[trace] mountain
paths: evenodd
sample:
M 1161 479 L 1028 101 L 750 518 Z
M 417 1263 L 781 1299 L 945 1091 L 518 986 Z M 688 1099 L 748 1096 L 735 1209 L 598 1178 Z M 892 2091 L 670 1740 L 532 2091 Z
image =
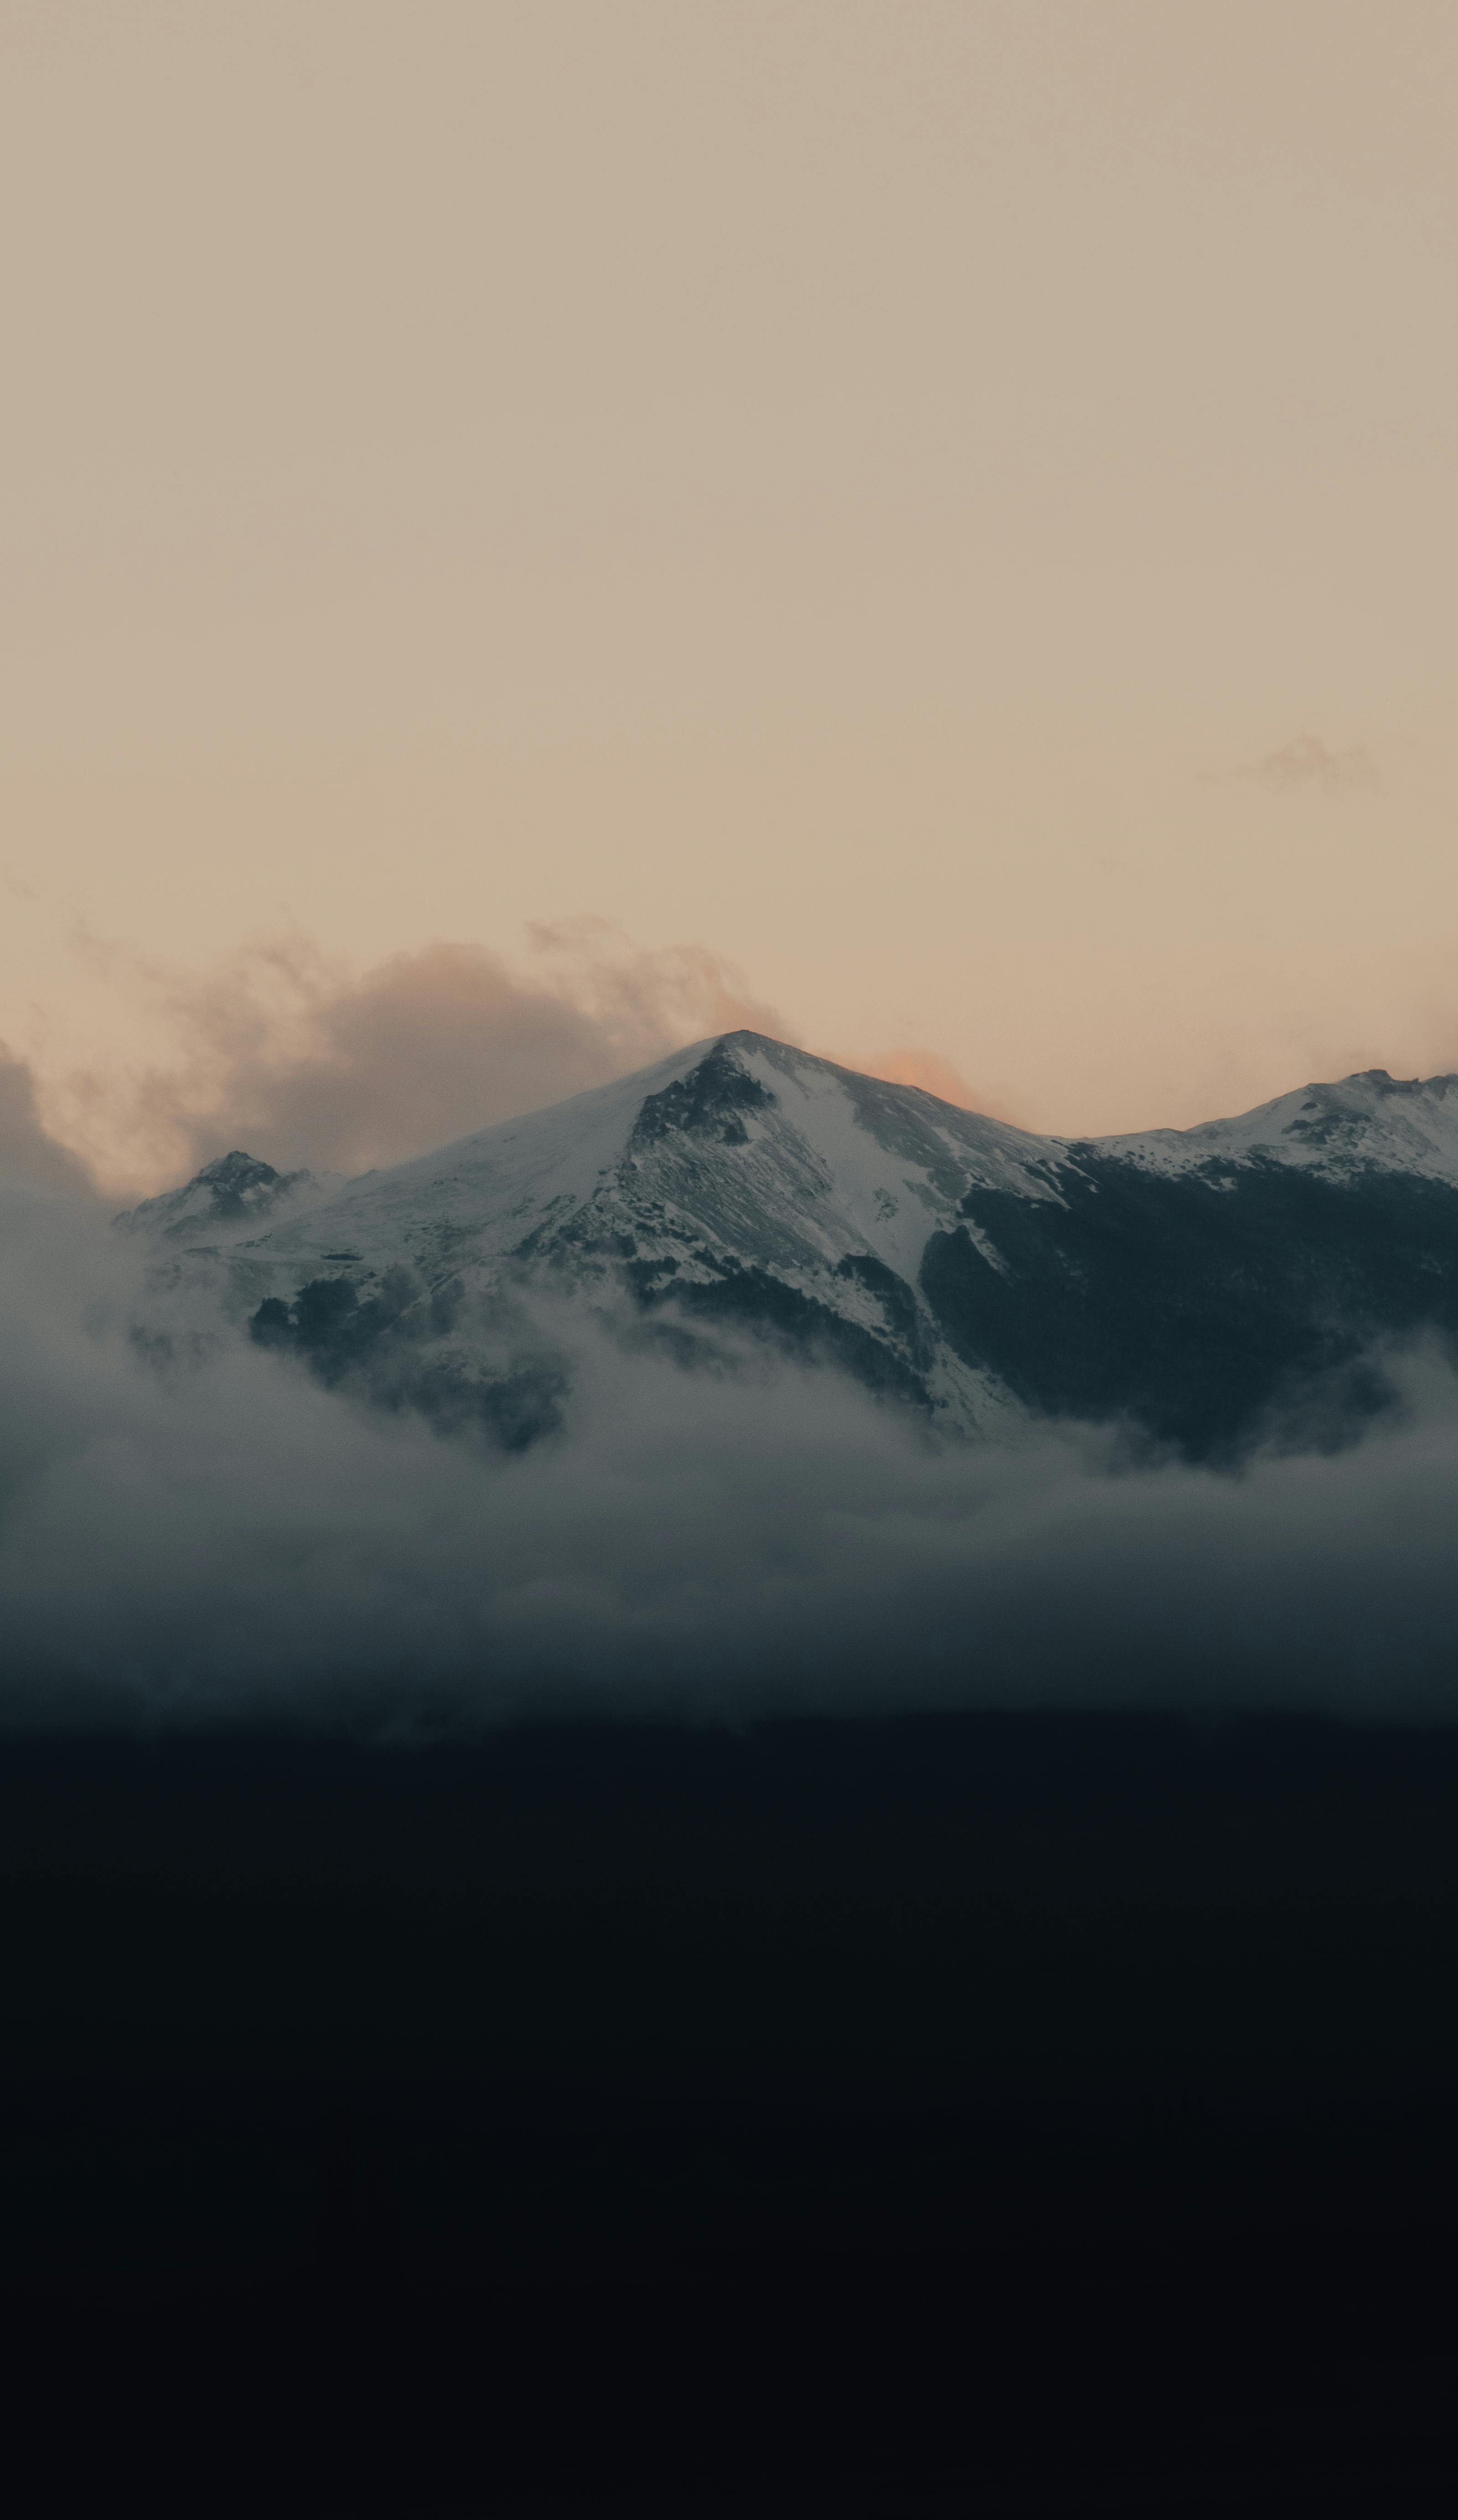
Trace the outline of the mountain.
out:
M 1428 1333 L 1458 1339 L 1458 1077 L 1399 1083 L 1381 1070 L 1300 1090 L 1232 1120 L 1095 1141 L 1040 1137 L 841 1067 L 754 1033 L 737 1032 L 684 1050 L 637 1075 L 331 1190 L 234 1154 L 125 1220 L 175 1255 L 153 1281 L 162 1306 L 208 1304 L 326 1380 L 523 1446 L 559 1422 L 572 1368 L 546 1295 L 588 1310 L 628 1345 L 656 1345 L 689 1369 L 754 1347 L 817 1361 L 950 1428 L 976 1433 L 1039 1414 L 1117 1420 L 1195 1459 L 1232 1459 L 1260 1434 L 1329 1443 L 1383 1403 L 1387 1387 L 1374 1349 Z
M 299 1170 L 282 1176 L 271 1165 L 236 1149 L 206 1165 L 185 1186 L 148 1200 L 114 1219 L 119 1230 L 172 1242 L 194 1243 L 200 1235 L 230 1240 L 249 1233 L 291 1206 L 318 1197 L 342 1185 L 342 1177 Z

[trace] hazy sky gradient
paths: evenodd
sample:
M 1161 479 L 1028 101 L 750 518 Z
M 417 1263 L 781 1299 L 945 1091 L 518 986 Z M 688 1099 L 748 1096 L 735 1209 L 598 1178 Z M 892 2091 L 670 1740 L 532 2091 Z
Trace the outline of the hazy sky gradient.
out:
M 7 314 L 0 511 L 6 600 L 0 700 L 0 1039 L 33 1061 L 54 1116 L 78 1064 L 158 1057 L 167 1018 L 138 962 L 206 974 L 252 938 L 301 935 L 356 969 L 442 941 L 517 954 L 528 922 L 605 916 L 648 953 L 706 945 L 813 1047 L 855 1058 L 920 1047 L 1034 1126 L 1087 1130 L 1192 1121 L 1353 1065 L 1458 1066 L 1458 20 L 1448 0 L 0 0 L 0 244 Z

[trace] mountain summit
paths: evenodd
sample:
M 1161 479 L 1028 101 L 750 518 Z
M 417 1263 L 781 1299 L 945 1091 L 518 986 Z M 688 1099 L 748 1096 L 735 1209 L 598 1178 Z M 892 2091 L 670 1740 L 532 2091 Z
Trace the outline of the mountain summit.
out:
M 557 1421 L 571 1372 L 536 1299 L 547 1294 L 589 1309 L 622 1337 L 659 1344 L 685 1366 L 731 1358 L 743 1341 L 830 1367 L 947 1426 L 971 1433 L 1031 1413 L 1120 1420 L 1198 1459 L 1229 1457 L 1293 1410 L 1320 1432 L 1381 1400 L 1373 1346 L 1433 1331 L 1458 1338 L 1458 1078 L 1398 1082 L 1380 1071 L 1305 1088 L 1232 1120 L 1100 1140 L 1038 1137 L 742 1030 L 691 1046 L 636 1075 L 300 1201 L 242 1232 L 230 1200 L 274 1202 L 296 1182 L 236 1153 L 126 1221 L 185 1249 L 167 1283 L 208 1293 L 258 1341 L 295 1355 L 316 1375 L 524 1445 Z
M 225 1238 L 251 1231 L 300 1198 L 321 1194 L 341 1182 L 339 1176 L 317 1176 L 303 1169 L 281 1176 L 274 1167 L 238 1149 L 205 1164 L 186 1186 L 145 1201 L 114 1220 L 121 1230 L 170 1241 L 192 1241 L 204 1233 Z

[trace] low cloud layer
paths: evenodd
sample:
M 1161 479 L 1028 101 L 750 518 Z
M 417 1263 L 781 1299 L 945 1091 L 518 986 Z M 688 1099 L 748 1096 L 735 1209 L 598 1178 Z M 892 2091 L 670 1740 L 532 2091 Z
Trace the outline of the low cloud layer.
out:
M 578 1350 L 564 1432 L 515 1459 L 437 1439 L 420 1421 L 360 1411 L 238 1339 L 158 1372 L 128 1337 L 137 1256 L 67 1200 L 11 1188 L 0 1198 L 7 1299 L 0 1318 L 0 1720 L 10 1725 L 191 1726 L 261 1720 L 406 1737 L 533 1713 L 644 1711 L 729 1720 L 778 1709 L 1088 1705 L 1329 1709 L 1362 1716 L 1458 1716 L 1458 1609 L 1450 1575 L 1458 1462 L 1458 1381 L 1435 1356 L 1398 1366 L 1404 1405 L 1358 1445 L 1332 1456 L 1268 1455 L 1236 1479 L 1169 1465 L 1132 1466 L 1106 1434 L 1051 1428 L 1011 1447 L 948 1446 L 824 1372 L 770 1370 L 748 1354 L 737 1371 L 690 1373 L 570 1318 L 554 1328 Z

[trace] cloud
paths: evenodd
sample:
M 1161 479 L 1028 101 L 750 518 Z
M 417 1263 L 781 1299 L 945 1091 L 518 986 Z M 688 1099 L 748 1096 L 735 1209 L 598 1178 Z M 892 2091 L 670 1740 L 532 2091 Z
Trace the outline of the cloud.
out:
M 1403 1406 L 1344 1452 L 1262 1456 L 1239 1477 L 1131 1460 L 1108 1432 L 1045 1426 L 1009 1445 L 949 1445 L 827 1372 L 773 1370 L 751 1350 L 712 1372 L 689 1372 L 570 1311 L 551 1327 L 575 1356 L 564 1429 L 519 1458 L 436 1438 L 418 1419 L 356 1409 L 240 1338 L 220 1337 L 158 1368 L 129 1336 L 140 1260 L 89 1210 L 13 1188 L 0 1193 L 0 1723 L 126 1726 L 289 1723 L 393 1737 L 464 1730 L 524 1713 L 652 1711 L 718 1721 L 782 1709 L 970 1706 L 1320 1707 L 1365 1715 L 1458 1717 L 1458 1603 L 1451 1582 L 1452 1500 L 1458 1475 L 1458 1380 L 1435 1355 L 1397 1361 Z
M 287 1170 L 302 1166 L 350 1174 L 394 1163 L 496 1121 L 550 1103 L 646 1064 L 686 1041 L 744 1024 L 789 1036 L 777 1012 L 752 998 L 733 968 L 700 946 L 640 951 L 601 922 L 533 928 L 528 962 L 517 965 L 478 944 L 441 942 L 394 955 L 359 975 L 298 936 L 254 944 L 198 978 L 156 969 L 131 975 L 160 1009 L 171 1043 L 166 1058 L 140 1071 L 95 1070 L 68 1080 L 70 1125 L 114 1179 L 152 1188 L 185 1178 L 211 1157 L 240 1147 Z
M 0 1044 L 0 1180 L 17 1181 L 64 1194 L 85 1195 L 94 1189 L 89 1173 L 80 1160 L 49 1135 L 40 1119 L 32 1070 Z
M 870 1058 L 843 1059 L 841 1063 L 883 1081 L 913 1087 L 958 1106 L 1014 1125 L 1021 1125 L 1016 1115 L 999 1101 L 972 1086 L 953 1064 L 935 1053 L 910 1048 L 885 1053 Z
M 1343 790 L 1372 790 L 1380 785 L 1377 769 L 1364 747 L 1356 745 L 1335 750 L 1318 737 L 1302 734 L 1238 769 L 1231 776 L 1256 782 L 1280 792 L 1302 788 L 1331 793 Z
M 526 958 L 515 962 L 477 943 L 440 941 L 391 956 L 359 974 L 300 935 L 257 941 L 200 975 L 141 965 L 117 950 L 92 945 L 98 968 L 149 1003 L 161 1021 L 167 1050 L 144 1067 L 109 1063 L 71 1074 L 56 1097 L 69 1135 L 119 1198 L 173 1185 L 236 1147 L 277 1165 L 351 1175 L 391 1164 L 640 1068 L 688 1042 L 745 1026 L 796 1044 L 801 1037 L 776 1009 L 755 997 L 735 968 L 702 945 L 642 950 L 602 921 L 582 921 L 531 927 Z M 936 1054 L 908 1047 L 871 1059 L 840 1056 L 843 1064 L 1003 1119 L 1015 1117 Z

